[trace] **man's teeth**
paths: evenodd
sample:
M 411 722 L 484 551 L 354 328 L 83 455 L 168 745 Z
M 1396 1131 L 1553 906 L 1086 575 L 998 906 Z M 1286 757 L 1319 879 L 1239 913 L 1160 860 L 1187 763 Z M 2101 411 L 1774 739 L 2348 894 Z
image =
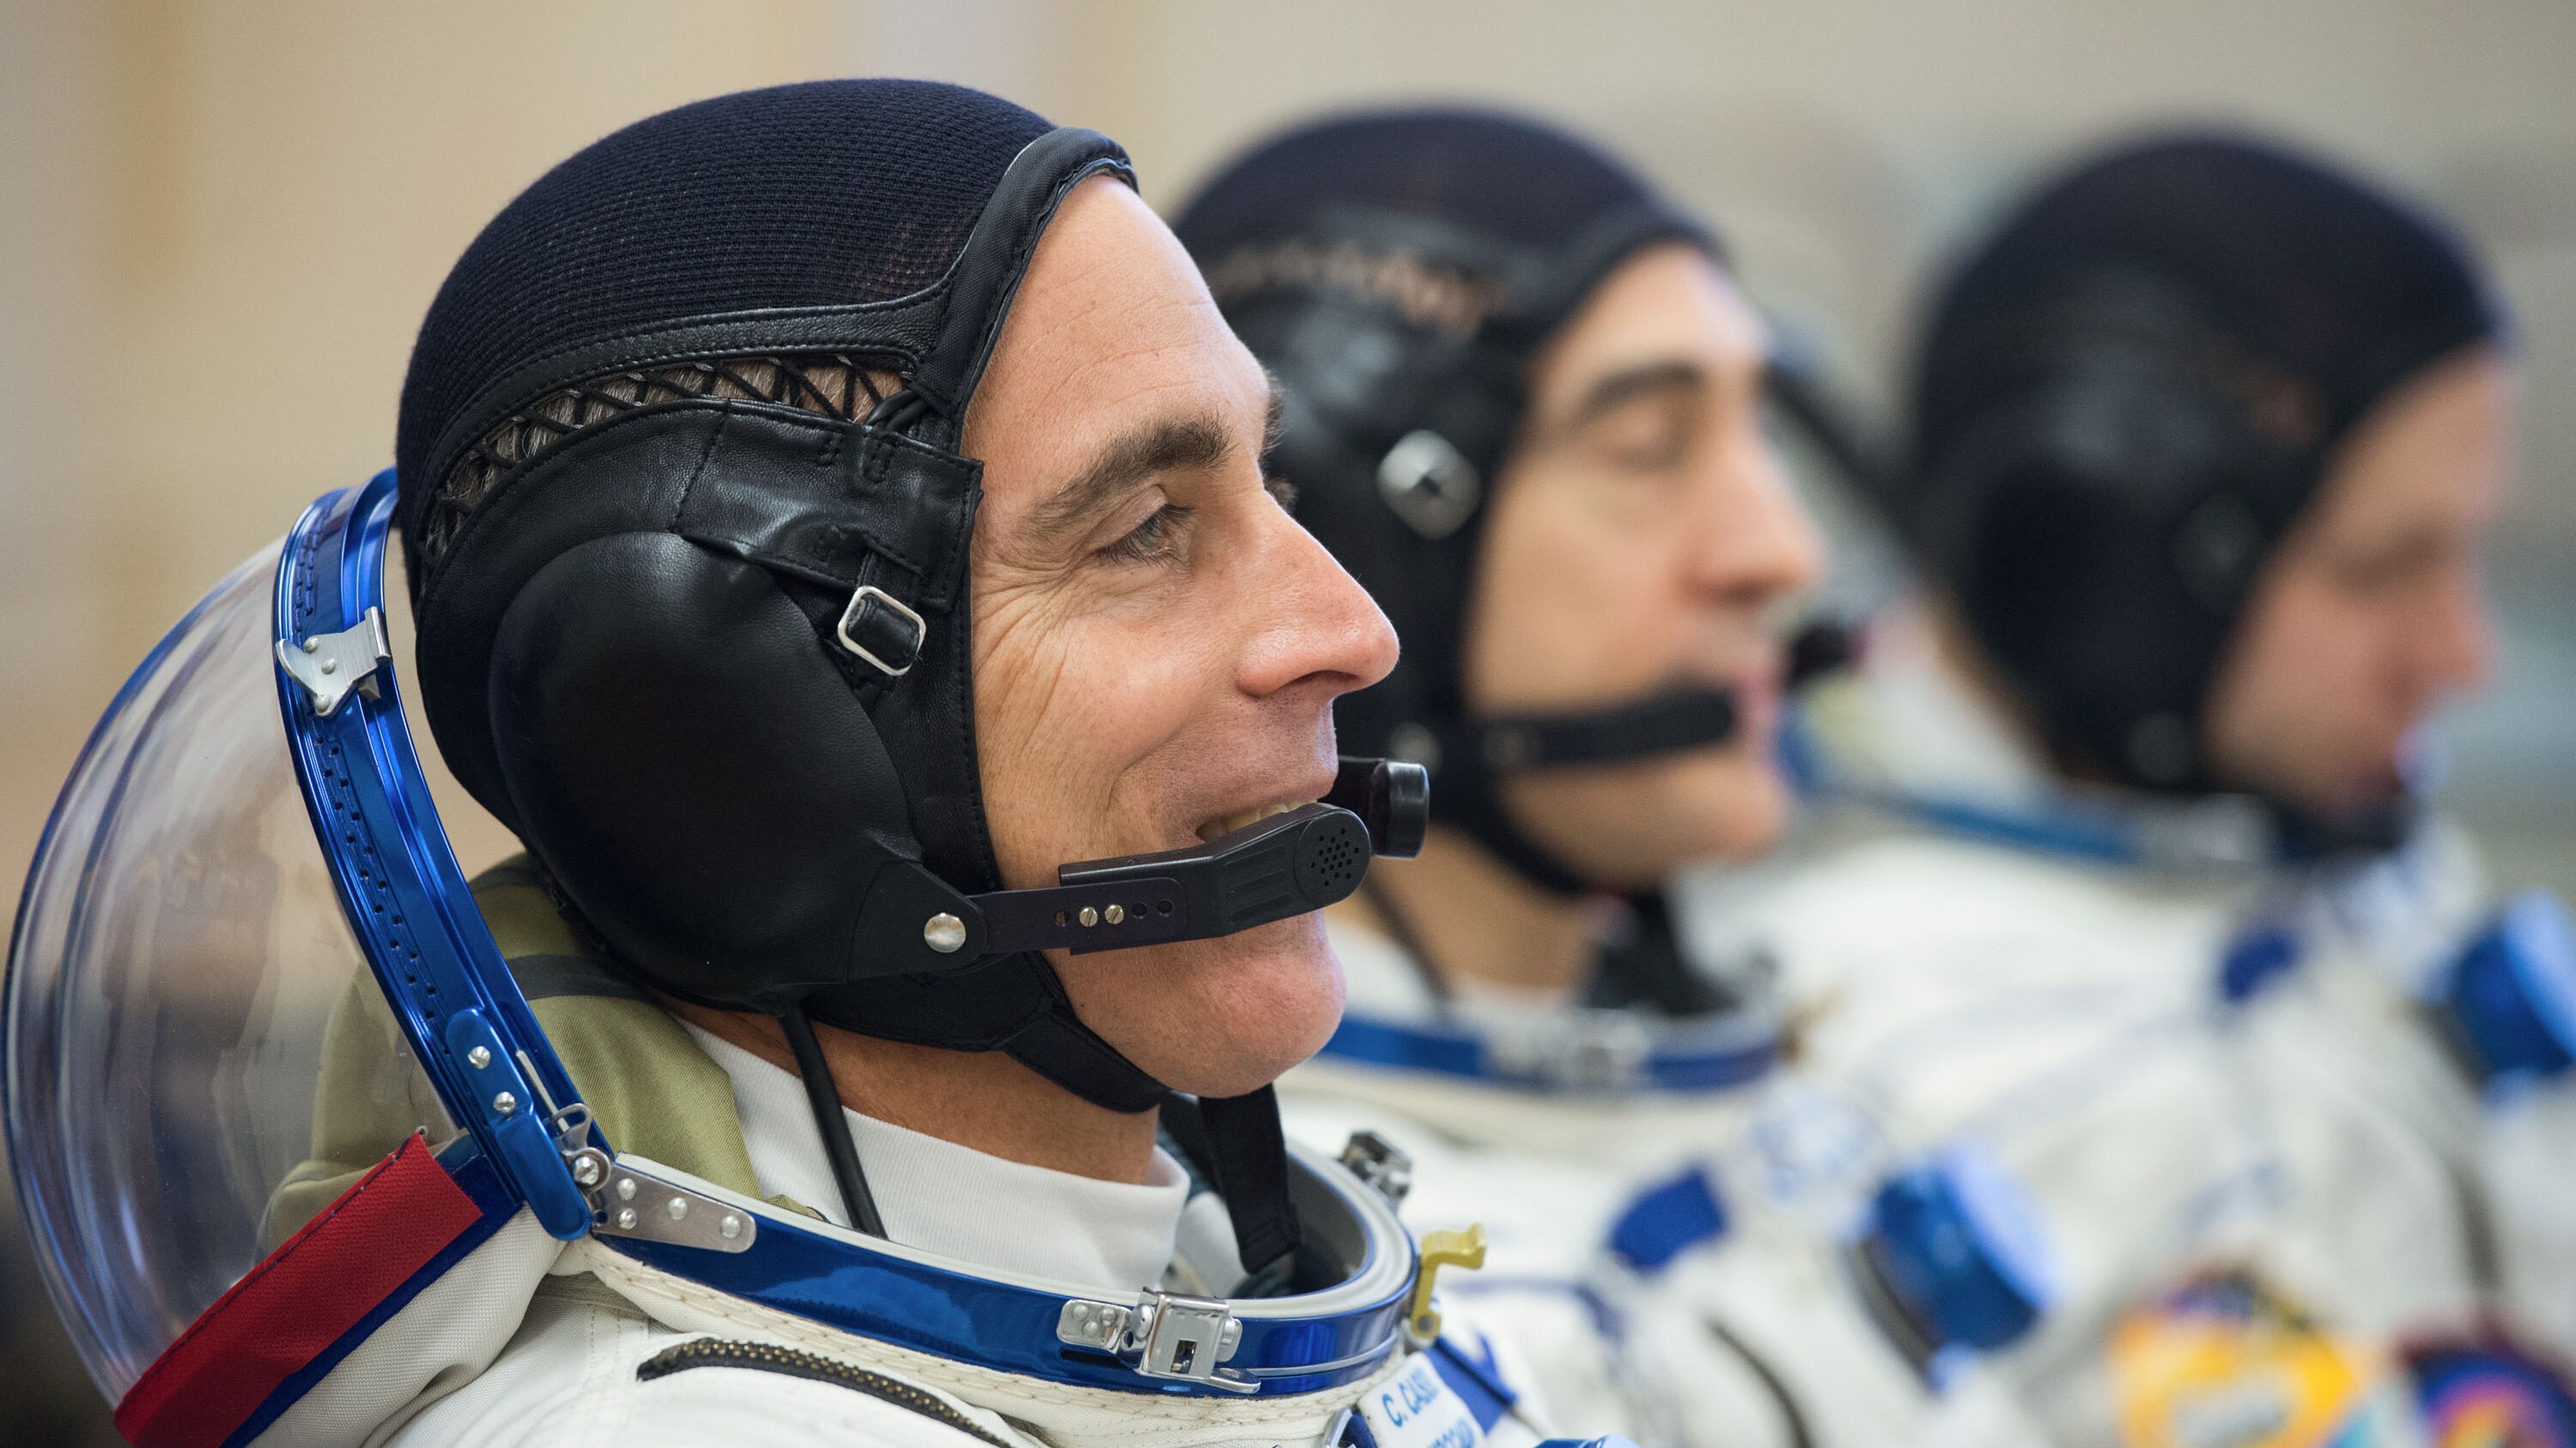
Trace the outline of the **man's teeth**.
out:
M 1281 803 L 1266 806 L 1250 811 L 1219 817 L 1203 824 L 1197 829 L 1198 838 L 1206 842 L 1299 807 L 1301 803 Z

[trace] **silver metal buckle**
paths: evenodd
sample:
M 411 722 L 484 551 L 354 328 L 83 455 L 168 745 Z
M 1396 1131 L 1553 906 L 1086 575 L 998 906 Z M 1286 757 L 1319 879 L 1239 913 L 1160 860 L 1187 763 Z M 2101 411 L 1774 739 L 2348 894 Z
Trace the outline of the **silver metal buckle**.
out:
M 359 623 L 342 631 L 308 637 L 292 650 L 283 638 L 274 644 L 279 666 L 305 689 L 318 717 L 331 716 L 354 689 L 372 699 L 380 696 L 375 674 L 391 657 L 389 638 L 380 608 L 369 608 Z
M 1603 1012 L 1584 1019 L 1565 1041 L 1555 1069 L 1556 1078 L 1571 1090 L 1626 1093 L 1645 1087 L 1654 1044 L 1651 1029 L 1625 1013 Z
M 609 1157 L 596 1147 L 585 1147 L 567 1155 L 570 1171 L 592 1206 L 594 1230 L 603 1237 L 630 1237 L 727 1253 L 746 1252 L 757 1236 L 756 1218 L 748 1212 Z
M 915 662 L 927 636 L 927 623 L 919 613 L 879 587 L 871 584 L 861 586 L 854 591 L 837 626 L 838 641 L 852 654 L 891 678 L 902 677 L 912 666 L 911 662 L 898 669 L 854 640 L 851 629 L 863 606 L 871 599 L 878 601 L 912 626 L 915 632 L 914 646 Z
M 1377 1191 L 1391 1206 L 1400 1208 L 1412 1185 L 1414 1166 L 1409 1155 L 1374 1131 L 1360 1130 L 1350 1134 L 1340 1155 L 1341 1164 L 1365 1185 Z
M 1075 1298 L 1060 1310 L 1057 1337 L 1063 1344 L 1117 1357 L 1139 1375 L 1162 1380 L 1201 1383 L 1235 1393 L 1257 1393 L 1259 1385 L 1219 1368 L 1238 1348 L 1243 1328 L 1224 1301 L 1148 1290 L 1132 1306 Z
M 1377 474 L 1379 493 L 1392 512 L 1425 538 L 1436 541 L 1454 534 L 1474 512 L 1481 498 L 1481 479 L 1474 465 L 1446 438 L 1431 430 L 1417 430 L 1398 440 L 1381 459 Z
M 2200 869 L 2257 866 L 2275 855 L 2278 843 L 2271 813 L 2254 798 L 2242 795 L 2214 795 L 2169 808 L 2151 807 L 2138 811 L 2141 852 L 2151 863 Z
M 1504 1075 L 1541 1082 L 1557 1090 L 1578 1094 L 1627 1093 L 1647 1086 L 1655 1036 L 1648 1026 L 1626 1012 L 1587 1009 L 1567 1016 L 1507 1023 L 1490 1032 L 1487 1043 Z

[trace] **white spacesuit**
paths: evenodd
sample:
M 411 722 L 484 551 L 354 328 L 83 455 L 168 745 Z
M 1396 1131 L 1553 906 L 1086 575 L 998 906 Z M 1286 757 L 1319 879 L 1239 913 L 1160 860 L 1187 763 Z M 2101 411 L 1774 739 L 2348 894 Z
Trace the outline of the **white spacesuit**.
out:
M 1374 1133 L 1408 1158 L 1402 1215 L 1417 1232 L 1481 1223 L 1488 1243 L 1484 1271 L 1451 1280 L 1450 1293 L 1472 1302 L 1478 1322 L 1527 1349 L 1527 1372 L 1563 1419 L 1651 1431 L 1637 1404 L 1642 1387 L 1626 1359 L 1616 1285 L 1603 1276 L 1603 1256 L 1619 1218 L 1641 1186 L 1731 1142 L 1752 1084 L 1766 1071 L 1774 1048 L 1767 1013 L 1703 1021 L 1696 1038 L 1642 1013 L 1490 999 L 1434 1003 L 1398 947 L 1371 933 L 1334 921 L 1331 935 L 1350 990 L 1344 1023 L 1325 1052 L 1283 1080 L 1283 1121 L 1308 1146 L 1330 1149 L 1359 1132 Z M 1647 1082 L 1656 1063 L 1687 1062 L 1706 1083 L 1695 1089 L 1658 1089 Z
M 2569 1303 L 2576 1295 L 2576 1265 L 2568 1258 L 2567 1192 L 2576 1182 L 2576 1081 L 2567 1072 L 2576 1035 L 2576 937 L 2555 897 L 2537 891 L 2500 903 L 2486 890 L 2473 847 L 2455 827 L 2424 826 L 2402 851 L 2370 862 L 2297 874 L 2257 906 L 2247 940 L 2277 943 L 2277 973 L 2251 985 L 2230 1026 L 2258 1081 L 2291 1196 L 2269 1261 L 2283 1285 L 2356 1331 L 2418 1351 L 2506 1331 L 2564 1358 L 2576 1352 Z

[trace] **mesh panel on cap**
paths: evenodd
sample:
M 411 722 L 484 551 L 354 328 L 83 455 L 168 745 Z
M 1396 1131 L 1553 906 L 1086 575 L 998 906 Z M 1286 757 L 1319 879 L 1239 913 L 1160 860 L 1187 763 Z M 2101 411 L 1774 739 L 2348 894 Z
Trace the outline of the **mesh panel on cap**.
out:
M 1512 244 L 1547 249 L 1565 245 L 1606 212 L 1654 200 L 1645 183 L 1591 146 L 1549 126 L 1503 113 L 1461 108 L 1357 114 L 1292 131 L 1269 142 L 1232 165 L 1191 203 L 1175 227 L 1195 253 L 1202 242 L 1230 240 L 1239 229 L 1263 230 L 1335 203 L 1379 208 L 1457 225 Z
M 398 448 L 405 536 L 417 548 L 425 498 L 450 460 L 425 456 L 482 387 L 549 352 L 684 320 L 758 309 L 864 304 L 906 296 L 940 279 L 960 252 L 995 186 L 1020 148 L 1052 128 L 1034 113 L 974 90 L 928 82 L 842 79 L 726 95 L 666 112 L 609 135 L 546 173 L 484 229 L 445 281 L 421 330 L 404 390 Z
M 512 413 L 463 448 L 421 510 L 414 541 L 415 561 L 435 564 L 464 523 L 502 478 L 530 459 L 582 431 L 634 410 L 666 402 L 707 398 L 755 400 L 846 421 L 862 420 L 900 385 L 892 376 L 844 354 L 782 354 L 682 361 L 654 367 L 622 369 L 561 388 Z

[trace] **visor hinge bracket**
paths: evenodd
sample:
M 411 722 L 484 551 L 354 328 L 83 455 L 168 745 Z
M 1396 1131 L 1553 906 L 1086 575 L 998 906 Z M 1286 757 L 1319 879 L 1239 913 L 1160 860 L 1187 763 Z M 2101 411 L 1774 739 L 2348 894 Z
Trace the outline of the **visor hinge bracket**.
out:
M 1241 1341 L 1242 1325 L 1224 1301 L 1148 1290 L 1131 1305 L 1080 1299 L 1068 1300 L 1060 1311 L 1056 1337 L 1066 1346 L 1114 1356 L 1142 1377 L 1201 1384 L 1231 1392 L 1248 1394 L 1259 1391 L 1259 1385 L 1234 1372 L 1220 1372 L 1219 1365 L 1233 1356 Z
M 358 624 L 339 632 L 306 637 L 297 648 L 280 638 L 274 646 L 280 667 L 305 690 L 317 716 L 327 718 L 334 713 L 354 689 L 371 699 L 380 697 L 376 673 L 391 660 L 390 641 L 381 609 L 370 607 Z
M 1340 1156 L 1341 1164 L 1363 1183 L 1376 1191 L 1392 1208 L 1400 1208 L 1412 1186 L 1413 1162 L 1409 1155 L 1374 1131 L 1362 1130 L 1350 1134 Z
M 732 1254 L 749 1250 L 759 1231 L 754 1214 L 649 1172 L 591 1145 L 567 1154 L 567 1165 L 593 1210 L 593 1230 L 602 1237 L 640 1239 Z

